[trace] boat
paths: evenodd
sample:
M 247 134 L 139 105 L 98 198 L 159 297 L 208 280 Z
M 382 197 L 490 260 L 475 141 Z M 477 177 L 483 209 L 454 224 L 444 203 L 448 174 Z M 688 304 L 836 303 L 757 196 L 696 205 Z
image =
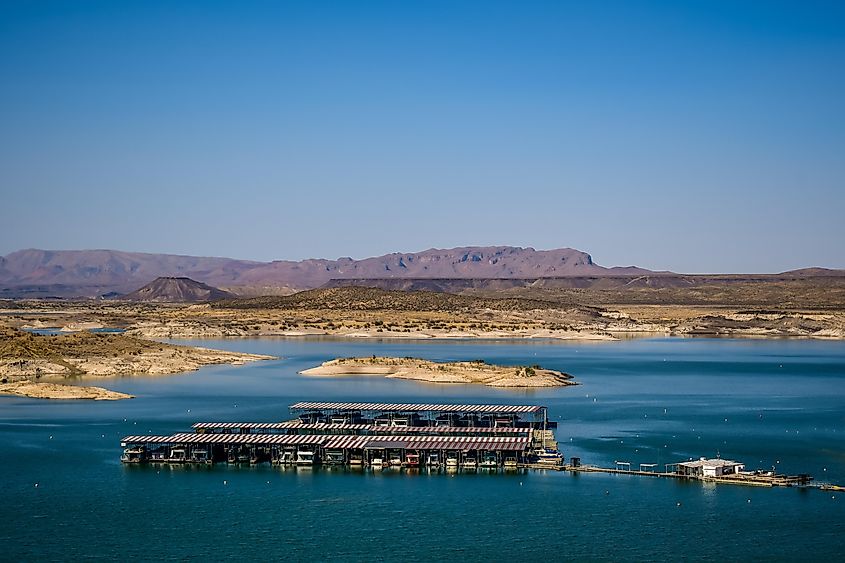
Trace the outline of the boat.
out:
M 306 466 L 310 465 L 314 465 L 316 461 L 316 456 L 314 450 L 299 448 L 296 453 L 296 465 L 302 465 Z
M 340 449 L 331 449 L 325 451 L 325 463 L 331 465 L 340 465 L 344 463 L 344 450 Z
M 845 492 L 845 486 L 836 485 L 828 484 L 823 484 L 819 486 L 820 491 L 821 490 L 828 491 Z
M 126 448 L 120 458 L 123 463 L 128 463 L 132 464 L 139 463 L 143 463 L 146 459 L 146 448 L 143 446 L 132 447 Z
M 504 468 L 510 470 L 519 468 L 518 467 L 518 462 L 517 458 L 513 457 L 506 457 L 504 460 Z
M 197 449 L 192 451 L 191 458 L 191 462 L 198 463 L 206 463 L 210 464 L 212 461 L 210 456 L 208 450 L 202 449 Z
M 169 462 L 178 463 L 182 463 L 187 461 L 187 450 L 183 447 L 177 447 L 171 449 L 169 458 L 168 459 Z
M 389 465 L 395 467 L 400 467 L 402 466 L 402 462 L 401 455 L 398 453 L 394 453 L 389 455 Z
M 446 462 L 445 464 L 447 468 L 457 468 L 459 464 L 457 453 L 451 452 L 446 454 Z
M 408 468 L 418 468 L 420 465 L 420 458 L 419 454 L 413 453 L 407 453 L 406 456 L 406 464 Z
M 439 467 L 441 463 L 440 453 L 436 452 L 431 452 L 433 453 L 429 453 L 426 461 L 426 465 L 430 467 Z
M 374 457 L 371 461 L 371 466 L 375 469 L 380 469 L 384 467 L 386 465 L 384 459 L 381 457 Z
M 496 469 L 498 466 L 498 461 L 496 455 L 493 453 L 486 453 L 482 458 L 481 462 L 479 463 L 479 467 L 483 469 Z
M 564 458 L 562 454 L 557 450 L 546 446 L 546 439 L 548 434 L 547 429 L 548 423 L 547 414 L 544 414 L 543 427 L 543 442 L 542 447 L 535 450 L 534 451 L 532 456 L 536 462 L 541 465 L 556 466 L 562 465 Z
M 548 448 L 542 448 L 534 451 L 533 455 L 537 463 L 543 465 L 558 466 L 562 464 L 564 458 L 560 452 L 554 449 Z
M 474 470 L 478 468 L 478 463 L 475 457 L 471 456 L 465 456 L 462 465 L 463 469 Z

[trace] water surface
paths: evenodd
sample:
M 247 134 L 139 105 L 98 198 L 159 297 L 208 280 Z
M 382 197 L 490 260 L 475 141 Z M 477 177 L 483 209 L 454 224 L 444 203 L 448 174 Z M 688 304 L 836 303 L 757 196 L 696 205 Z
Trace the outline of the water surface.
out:
M 4 496 L 0 508 L 2 557 L 11 560 L 132 557 L 166 559 L 241 557 L 258 558 L 384 560 L 456 557 L 467 560 L 539 557 L 594 559 L 832 559 L 845 550 L 845 495 L 812 490 L 745 488 L 639 477 L 535 472 L 511 475 L 435 475 L 343 470 L 256 468 L 124 467 L 118 462 L 120 437 L 127 434 L 177 432 L 198 421 L 268 421 L 289 419 L 287 405 L 298 400 L 537 403 L 547 405 L 565 455 L 604 466 L 619 461 L 662 464 L 707 455 L 742 460 L 751 468 L 775 468 L 784 473 L 809 472 L 821 480 L 845 482 L 845 342 L 800 340 L 655 339 L 605 343 L 568 343 L 541 341 L 349 341 L 329 339 L 248 339 L 191 341 L 199 345 L 282 356 L 281 360 L 239 367 L 219 366 L 180 376 L 117 378 L 92 383 L 138 396 L 136 400 L 113 402 L 48 402 L 19 398 L 0 398 L 0 480 Z M 506 390 L 466 385 L 436 385 L 377 377 L 307 378 L 296 372 L 336 356 L 372 355 L 420 356 L 441 361 L 481 359 L 502 364 L 538 364 L 572 373 L 582 385 L 557 389 Z

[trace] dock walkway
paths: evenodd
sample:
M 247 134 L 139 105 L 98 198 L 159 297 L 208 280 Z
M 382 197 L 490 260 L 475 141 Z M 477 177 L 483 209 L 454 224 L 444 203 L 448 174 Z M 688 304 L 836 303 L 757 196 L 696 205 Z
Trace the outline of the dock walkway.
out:
M 601 467 L 590 465 L 554 465 L 531 463 L 519 464 L 523 468 L 574 472 L 616 474 L 668 478 L 737 485 L 771 487 L 791 487 L 795 486 L 806 487 L 824 488 L 824 485 L 811 483 L 812 477 L 805 475 L 794 476 L 757 474 L 746 473 L 716 477 L 708 477 L 684 475 L 678 473 L 625 469 Z

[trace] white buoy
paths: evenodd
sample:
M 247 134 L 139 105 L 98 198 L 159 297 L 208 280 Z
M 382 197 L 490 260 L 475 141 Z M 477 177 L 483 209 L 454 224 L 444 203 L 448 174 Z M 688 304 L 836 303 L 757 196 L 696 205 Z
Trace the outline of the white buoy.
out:
M 223 483 L 223 485 L 227 485 L 227 480 L 224 480 Z
M 38 483 L 35 483 L 34 486 L 35 487 L 37 488 L 39 485 Z

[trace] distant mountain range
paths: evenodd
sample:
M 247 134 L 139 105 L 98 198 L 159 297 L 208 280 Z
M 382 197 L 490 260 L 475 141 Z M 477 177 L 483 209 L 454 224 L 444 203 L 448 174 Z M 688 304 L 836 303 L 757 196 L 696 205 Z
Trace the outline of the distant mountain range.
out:
M 655 272 L 634 266 L 609 268 L 595 264 L 588 253 L 569 248 L 542 250 L 509 246 L 473 247 L 446 249 L 432 249 L 414 253 L 395 253 L 359 260 L 349 258 L 262 262 L 231 259 L 127 252 L 112 250 L 53 251 L 32 249 L 15 252 L 0 258 L 0 297 L 88 297 L 125 295 L 159 278 L 191 278 L 209 286 L 207 290 L 218 288 L 243 296 L 277 295 L 326 286 L 365 285 L 390 289 L 426 289 L 452 291 L 470 288 L 501 288 L 534 285 L 549 287 L 641 286 L 656 287 L 680 287 L 692 284 L 698 276 L 683 276 L 669 272 Z M 780 274 L 745 276 L 734 276 L 739 280 L 753 278 L 843 276 L 845 271 L 808 268 Z M 177 293 L 185 289 L 171 288 L 160 291 Z M 722 282 L 730 281 L 731 276 L 719 276 Z
M 465 247 L 450 249 L 432 249 L 414 253 L 396 253 L 359 260 L 349 258 L 262 262 L 231 259 L 126 252 L 113 250 L 52 251 L 32 249 L 15 252 L 0 259 L 0 297 L 93 296 L 131 292 L 159 277 L 187 277 L 241 294 L 284 293 L 320 287 L 334 280 L 401 278 L 442 279 L 530 279 L 575 276 L 640 275 L 652 272 L 636 267 L 607 268 L 594 264 L 590 254 L 570 248 L 540 251 L 529 248 L 500 246 L 496 247 Z

